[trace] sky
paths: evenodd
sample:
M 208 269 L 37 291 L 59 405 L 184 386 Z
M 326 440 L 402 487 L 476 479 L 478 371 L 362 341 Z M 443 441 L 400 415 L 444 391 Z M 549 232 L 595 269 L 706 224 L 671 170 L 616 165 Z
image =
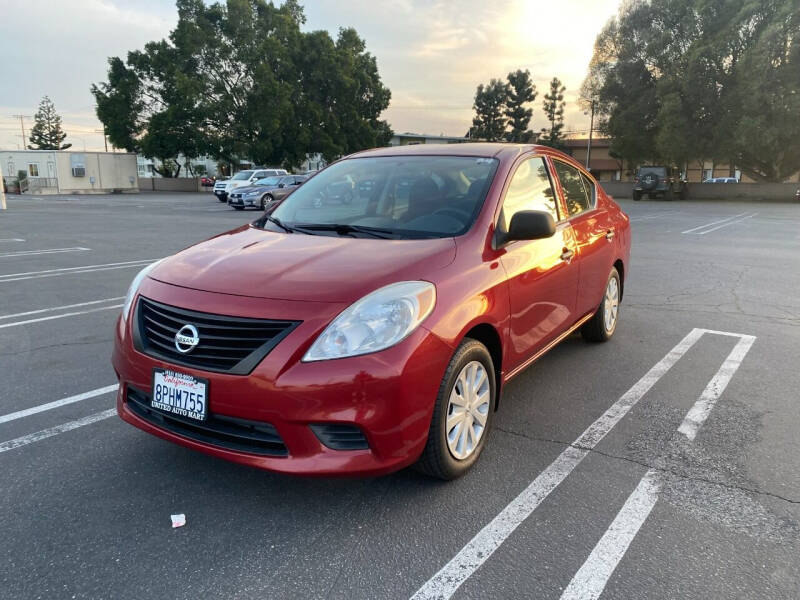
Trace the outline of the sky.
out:
M 307 19 L 304 30 L 326 29 L 335 37 L 338 28 L 353 26 L 366 41 L 367 48 L 377 59 L 380 75 L 392 92 L 392 103 L 383 115 L 395 131 L 463 136 L 471 124 L 473 99 L 477 85 L 517 69 L 529 69 L 540 93 L 534 103 L 534 130 L 545 126 L 541 105 L 551 77 L 558 76 L 566 87 L 566 131 L 587 131 L 590 119 L 576 103 L 578 89 L 586 73 L 596 35 L 608 19 L 616 13 L 620 0 L 307 0 L 303 3 Z M 122 56 L 152 40 L 165 38 L 178 20 L 173 0 L 0 0 L 0 149 L 15 149 L 22 144 L 20 120 L 11 115 L 22 115 L 27 136 L 40 100 L 46 94 L 54 101 L 74 149 L 101 150 L 103 146 L 102 126 L 95 116 L 90 86 L 106 79 L 108 56 Z

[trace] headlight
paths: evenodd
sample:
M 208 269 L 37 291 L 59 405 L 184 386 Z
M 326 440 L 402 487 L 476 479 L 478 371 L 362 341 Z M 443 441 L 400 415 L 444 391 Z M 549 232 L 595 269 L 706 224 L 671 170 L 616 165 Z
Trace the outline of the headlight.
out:
M 260 193 L 257 191 L 252 191 L 245 194 L 245 197 L 253 197 L 258 195 Z
M 436 296 L 434 284 L 423 281 L 406 281 L 388 285 L 363 297 L 338 315 L 314 342 L 303 358 L 303 362 L 309 362 L 355 356 L 380 351 L 399 343 L 415 330 L 434 308 Z
M 132 303 L 138 289 L 141 283 L 150 271 L 158 265 L 162 261 L 159 260 L 143 268 L 134 278 L 128 290 L 122 310 L 122 316 L 123 320 L 127 320 L 128 318 Z

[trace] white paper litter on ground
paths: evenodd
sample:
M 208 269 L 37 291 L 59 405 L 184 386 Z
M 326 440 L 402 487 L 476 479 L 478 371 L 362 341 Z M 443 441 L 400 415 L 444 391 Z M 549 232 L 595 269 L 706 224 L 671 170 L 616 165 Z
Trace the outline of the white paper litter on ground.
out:
M 171 514 L 172 526 L 174 528 L 183 527 L 186 523 L 186 518 L 185 514 Z

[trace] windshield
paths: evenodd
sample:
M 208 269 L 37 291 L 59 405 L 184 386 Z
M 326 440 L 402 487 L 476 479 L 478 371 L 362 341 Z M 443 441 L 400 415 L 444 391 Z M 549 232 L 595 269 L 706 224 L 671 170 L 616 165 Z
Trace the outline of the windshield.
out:
M 253 185 L 264 186 L 271 185 L 275 185 L 279 182 L 280 178 L 276 176 L 272 176 L 258 180 Z
M 233 176 L 233 180 L 248 180 L 253 173 L 252 169 L 247 171 L 242 171 Z
M 448 237 L 462 234 L 469 229 L 482 205 L 498 164 L 497 159 L 453 156 L 398 156 L 355 158 L 341 161 L 321 172 L 296 189 L 270 216 L 291 227 L 338 225 L 353 226 L 335 228 L 315 227 L 312 234 L 325 235 L 360 235 L 351 228 L 378 229 L 392 239 L 428 237 Z M 256 224 L 273 230 L 282 231 L 273 222 L 264 219 Z

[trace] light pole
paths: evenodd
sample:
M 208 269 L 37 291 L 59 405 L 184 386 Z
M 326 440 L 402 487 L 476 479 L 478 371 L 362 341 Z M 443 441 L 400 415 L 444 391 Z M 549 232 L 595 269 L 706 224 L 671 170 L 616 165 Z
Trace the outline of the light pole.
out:
M 587 147 L 586 166 L 587 170 L 590 170 L 590 160 L 591 150 L 593 131 L 593 121 L 595 109 L 595 101 L 592 97 L 590 104 L 590 109 L 591 113 L 589 134 Z

